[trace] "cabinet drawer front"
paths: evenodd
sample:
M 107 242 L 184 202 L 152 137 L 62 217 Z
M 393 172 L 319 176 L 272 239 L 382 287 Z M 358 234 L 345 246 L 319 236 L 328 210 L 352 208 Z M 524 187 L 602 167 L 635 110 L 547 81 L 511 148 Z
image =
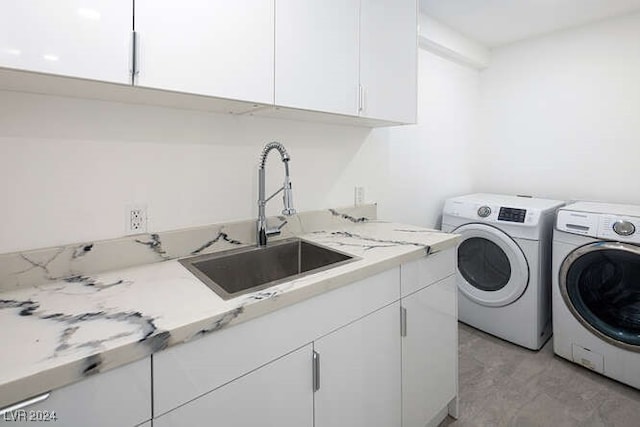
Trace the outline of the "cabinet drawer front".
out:
M 293 427 L 313 427 L 313 400 L 311 378 L 312 345 L 310 344 L 302 348 L 272 362 L 226 385 L 180 407 L 154 420 L 154 427 L 211 426 L 226 426 L 243 427 L 266 426 Z
M 100 427 L 121 426 L 125 427 L 138 425 L 151 418 L 151 368 L 150 357 L 94 376 L 51 392 L 48 398 L 37 403 L 7 413 L 0 417 L 0 425 L 34 425 L 40 423 L 71 427 Z M 55 412 L 55 421 L 52 417 Z
M 449 249 L 435 253 L 423 258 L 403 264 L 401 267 L 401 293 L 403 297 L 434 283 L 454 273 L 456 266 L 456 251 L 454 247 Z
M 223 385 L 255 369 L 340 327 L 399 299 L 399 267 L 374 276 L 311 298 L 307 300 L 275 311 L 266 315 L 216 332 L 193 342 L 173 347 L 153 355 L 154 379 L 154 416 L 158 416 Z

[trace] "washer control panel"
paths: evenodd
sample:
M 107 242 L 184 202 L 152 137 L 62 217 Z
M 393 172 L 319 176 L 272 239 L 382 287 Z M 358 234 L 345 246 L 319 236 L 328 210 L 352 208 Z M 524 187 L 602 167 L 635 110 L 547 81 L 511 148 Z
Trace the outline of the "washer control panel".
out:
M 636 233 L 636 229 L 640 226 L 640 218 L 612 215 L 608 215 L 602 214 L 600 218 L 599 228 L 597 237 L 599 237 L 611 240 L 616 240 L 626 242 L 640 243 L 640 233 Z
M 634 224 L 632 222 L 625 220 L 617 220 L 612 227 L 615 233 L 621 236 L 629 236 L 635 233 L 636 229 Z
M 640 218 L 634 217 L 605 214 L 597 213 L 562 210 L 557 213 L 556 227 L 558 230 L 574 234 L 579 234 L 609 240 L 633 243 L 640 243 L 640 232 L 636 232 L 640 225 Z

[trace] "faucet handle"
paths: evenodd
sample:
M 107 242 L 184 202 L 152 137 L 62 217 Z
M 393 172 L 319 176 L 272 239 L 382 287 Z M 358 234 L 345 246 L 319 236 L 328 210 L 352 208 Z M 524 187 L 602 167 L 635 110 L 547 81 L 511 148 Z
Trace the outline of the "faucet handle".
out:
M 276 236 L 281 234 L 281 231 L 284 226 L 289 222 L 285 220 L 283 222 L 276 227 L 268 228 L 265 231 L 266 236 Z

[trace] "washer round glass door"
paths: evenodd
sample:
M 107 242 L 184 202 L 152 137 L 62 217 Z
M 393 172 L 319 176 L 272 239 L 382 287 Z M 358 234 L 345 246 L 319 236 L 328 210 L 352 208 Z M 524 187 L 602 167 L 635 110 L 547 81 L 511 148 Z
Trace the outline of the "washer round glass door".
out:
M 453 232 L 461 235 L 461 240 L 458 246 L 458 287 L 461 293 L 476 303 L 487 306 L 502 306 L 510 304 L 516 300 L 523 294 L 527 287 L 529 279 L 529 271 L 527 262 L 523 252 L 514 240 L 501 230 L 485 224 L 467 224 L 458 228 Z
M 569 254 L 560 267 L 559 279 L 560 291 L 566 304 L 575 317 L 592 333 L 609 343 L 629 350 L 640 352 L 640 247 L 618 242 L 597 242 L 580 247 Z

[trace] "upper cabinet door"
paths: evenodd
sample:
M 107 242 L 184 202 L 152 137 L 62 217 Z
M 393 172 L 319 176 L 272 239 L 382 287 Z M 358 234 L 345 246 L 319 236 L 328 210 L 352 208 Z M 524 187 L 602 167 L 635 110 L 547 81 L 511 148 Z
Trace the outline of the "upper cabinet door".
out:
M 275 104 L 281 106 L 358 116 L 359 50 L 359 0 L 277 0 L 276 8 L 275 55 Z
M 9 68 L 119 83 L 130 83 L 130 45 L 133 9 L 132 0 L 20 0 L 3 2 L 0 17 L 0 66 Z
M 140 86 L 261 103 L 273 103 L 274 62 L 274 0 L 187 0 L 183 1 L 167 0 L 135 0 L 135 28 L 139 38 L 138 75 L 135 82 Z
M 364 91 L 363 109 L 360 114 L 364 117 L 406 123 L 416 123 L 417 97 L 417 8 L 416 0 L 361 0 L 360 81 Z

